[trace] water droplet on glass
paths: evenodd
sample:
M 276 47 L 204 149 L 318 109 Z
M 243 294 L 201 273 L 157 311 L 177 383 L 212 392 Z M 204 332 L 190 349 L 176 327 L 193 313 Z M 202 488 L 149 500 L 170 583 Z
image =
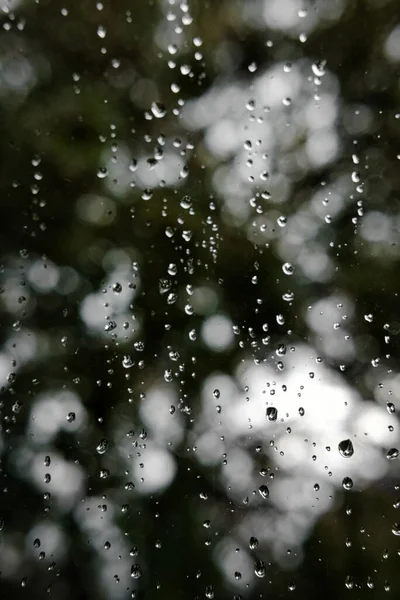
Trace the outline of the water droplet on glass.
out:
M 129 355 L 125 355 L 123 358 L 122 363 L 123 367 L 127 369 L 132 367 L 134 364 L 133 360 L 132 359 Z
M 269 490 L 267 486 L 267 485 L 264 484 L 259 487 L 259 492 L 263 499 L 268 499 L 269 495 Z
M 215 595 L 213 586 L 210 585 L 205 588 L 205 597 L 209 600 L 213 600 Z
M 392 402 L 388 402 L 386 405 L 388 413 L 390 414 L 394 414 L 395 412 L 395 406 Z
M 392 531 L 393 535 L 398 536 L 400 536 L 400 524 L 396 522 L 397 523 L 394 523 L 392 527 Z
M 254 566 L 254 571 L 257 577 L 262 578 L 266 575 L 266 566 L 264 562 L 260 560 L 261 561 L 257 561 Z
M 315 76 L 317 77 L 321 77 L 326 74 L 325 73 L 326 61 L 324 60 L 320 60 L 322 61 L 317 61 L 312 64 L 312 70 Z
M 185 209 L 189 209 L 192 205 L 192 201 L 190 197 L 186 195 L 184 195 L 180 203 L 180 206 Z
M 346 458 L 351 457 L 354 453 L 354 449 L 353 444 L 350 439 L 345 439 L 340 442 L 338 446 L 339 452 L 342 456 Z
M 108 174 L 108 169 L 105 167 L 100 167 L 97 172 L 97 177 L 100 179 L 104 179 Z
M 345 477 L 344 479 L 343 477 L 342 485 L 345 490 L 349 490 L 352 489 L 353 485 L 353 482 L 351 478 L 349 477 Z
M 391 448 L 387 453 L 386 457 L 388 458 L 386 459 L 392 460 L 398 458 L 399 454 L 399 450 L 396 448 Z
M 135 579 L 139 579 L 140 578 L 142 574 L 140 566 L 138 564 L 134 564 L 131 568 L 131 577 Z
M 117 328 L 117 325 L 115 321 L 109 321 L 105 326 L 104 328 L 106 332 L 108 332 L 112 331 Z
M 249 541 L 249 548 L 252 550 L 256 549 L 259 543 L 258 539 L 256 537 L 252 536 Z
M 107 451 L 109 444 L 108 440 L 104 438 L 103 438 L 99 443 L 96 448 L 97 453 L 101 455 L 103 454 Z
M 162 104 L 157 102 L 153 102 L 151 106 L 151 110 L 153 115 L 157 118 L 161 118 L 165 116 L 167 112 L 165 106 Z
M 101 25 L 99 25 L 97 29 L 97 35 L 102 39 L 104 39 L 106 37 L 107 31 L 105 27 Z
M 287 222 L 287 217 L 285 216 L 279 216 L 277 220 L 278 225 L 283 228 L 284 227 L 286 226 Z
M 277 420 L 278 412 L 277 408 L 275 407 L 267 407 L 266 411 L 266 415 L 267 419 L 271 422 L 275 422 Z
M 74 422 L 76 418 L 76 416 L 75 412 L 69 412 L 66 418 L 67 422 L 70 423 Z
M 291 263 L 287 262 L 282 265 L 282 271 L 287 275 L 292 275 L 294 272 L 294 267 Z

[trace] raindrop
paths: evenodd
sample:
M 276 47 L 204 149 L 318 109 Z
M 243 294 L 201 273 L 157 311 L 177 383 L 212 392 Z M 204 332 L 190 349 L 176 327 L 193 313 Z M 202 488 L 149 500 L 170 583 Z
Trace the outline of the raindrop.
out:
M 398 536 L 400 536 L 400 524 L 396 522 L 397 523 L 394 523 L 392 527 L 392 531 L 393 535 Z
M 125 355 L 123 358 L 122 363 L 123 367 L 127 369 L 132 367 L 134 364 L 133 360 L 132 359 L 129 355 Z
M 97 35 L 102 39 L 104 39 L 106 36 L 107 32 L 106 28 L 101 25 L 99 25 L 97 29 Z
M 353 589 L 354 587 L 354 580 L 352 576 L 348 575 L 345 580 L 345 585 L 347 589 Z
M 339 452 L 342 456 L 346 458 L 351 457 L 354 453 L 354 448 L 352 443 L 350 439 L 345 439 L 340 442 L 338 446 Z
M 257 538 L 252 536 L 249 541 L 249 548 L 252 550 L 256 549 L 259 543 L 258 539 Z
M 210 600 L 213 600 L 214 598 L 214 590 L 213 586 L 210 585 L 205 588 L 205 597 Z
M 173 374 L 172 370 L 168 369 L 166 369 L 164 373 L 164 380 L 167 382 L 171 382 L 173 379 Z
M 185 209 L 189 209 L 192 205 L 192 201 L 190 197 L 186 195 L 181 199 L 180 206 Z
M 266 566 L 264 562 L 260 560 L 261 561 L 257 561 L 254 566 L 254 571 L 257 577 L 262 578 L 266 575 Z
M 131 577 L 135 579 L 139 579 L 141 577 L 142 573 L 139 565 L 138 564 L 134 564 L 131 568 Z
M 294 271 L 294 267 L 291 263 L 287 262 L 283 264 L 282 269 L 283 273 L 287 275 L 292 275 Z
M 388 458 L 386 459 L 392 460 L 398 458 L 399 454 L 399 450 L 396 448 L 391 448 L 387 453 L 386 457 Z
M 107 168 L 103 167 L 100 167 L 97 172 L 97 176 L 99 179 L 103 179 L 108 176 L 108 172 Z
M 287 302 L 290 302 L 294 300 L 294 293 L 289 291 L 290 292 L 287 292 L 282 295 L 282 299 Z
M 137 170 L 138 166 L 137 160 L 136 159 L 132 159 L 129 165 L 129 169 L 131 172 L 135 172 Z
M 153 102 L 151 108 L 152 114 L 157 118 L 163 118 L 166 114 L 167 112 L 165 106 L 160 103 L 156 102 Z
M 264 484 L 259 487 L 259 492 L 263 499 L 268 499 L 269 495 L 269 490 L 267 486 L 267 485 Z
M 267 419 L 271 422 L 275 422 L 277 420 L 278 412 L 277 408 L 275 407 L 268 407 L 266 410 L 266 415 Z
M 97 453 L 101 455 L 106 453 L 105 452 L 107 451 L 109 444 L 108 440 L 104 438 L 99 442 L 99 443 L 96 448 Z
M 352 489 L 353 485 L 353 482 L 351 478 L 349 477 L 345 477 L 342 482 L 342 485 L 345 490 L 349 490 Z
M 286 226 L 287 222 L 287 217 L 285 216 L 279 216 L 277 220 L 278 225 L 283 228 L 284 227 Z
M 316 62 L 312 64 L 312 70 L 315 76 L 317 77 L 321 77 L 326 74 L 325 73 L 326 61 L 324 60 L 320 60 L 322 61 L 316 61 Z
M 112 330 L 116 329 L 117 325 L 115 321 L 110 321 L 109 323 L 105 325 L 105 331 L 107 332 L 114 331 Z

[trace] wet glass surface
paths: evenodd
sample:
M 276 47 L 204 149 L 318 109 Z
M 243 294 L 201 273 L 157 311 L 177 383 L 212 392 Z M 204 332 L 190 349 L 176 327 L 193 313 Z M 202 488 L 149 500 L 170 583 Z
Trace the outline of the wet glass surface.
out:
M 2 217 L 0 231 L 0 595 L 6 599 L 109 600 L 280 599 L 399 598 L 400 518 L 399 462 L 400 330 L 399 302 L 400 182 L 400 5 L 398 0 L 115 0 L 73 2 L 0 0 L 0 176 Z

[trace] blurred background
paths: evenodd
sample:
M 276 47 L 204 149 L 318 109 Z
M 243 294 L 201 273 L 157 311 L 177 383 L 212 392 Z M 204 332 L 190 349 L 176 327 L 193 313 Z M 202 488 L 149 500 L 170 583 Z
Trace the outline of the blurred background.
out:
M 112 600 L 277 599 L 400 598 L 400 526 L 399 427 L 396 409 L 400 408 L 400 0 L 44 0 L 0 0 L 0 387 L 0 594 L 3 599 Z

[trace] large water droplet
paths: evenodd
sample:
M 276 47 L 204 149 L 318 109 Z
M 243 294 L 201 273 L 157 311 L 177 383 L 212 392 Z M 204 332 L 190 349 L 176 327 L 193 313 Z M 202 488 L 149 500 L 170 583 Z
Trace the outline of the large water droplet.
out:
M 351 457 L 354 453 L 354 449 L 352 441 L 349 439 L 345 439 L 340 442 L 338 446 L 339 452 L 342 456 L 346 458 Z
M 345 477 L 342 482 L 342 485 L 345 490 L 349 490 L 352 489 L 353 485 L 353 480 L 349 477 Z
M 294 272 L 294 267 L 291 263 L 287 262 L 282 265 L 282 270 L 284 274 L 288 275 L 292 275 Z
M 139 579 L 140 578 L 142 574 L 140 566 L 138 564 L 134 564 L 131 568 L 131 577 L 135 579 Z
M 398 458 L 399 454 L 399 450 L 396 448 L 391 448 L 387 453 L 387 455 L 386 455 L 389 460 L 392 460 Z
M 325 73 L 326 61 L 324 60 L 320 60 L 322 61 L 316 61 L 316 62 L 312 64 L 312 70 L 315 76 L 318 77 L 322 77 Z
M 269 488 L 267 487 L 268 486 L 264 484 L 259 487 L 259 492 L 263 499 L 268 499 L 269 495 Z
M 278 412 L 277 408 L 275 407 L 268 407 L 266 410 L 266 415 L 267 419 L 271 422 L 275 422 L 277 420 Z
M 165 116 L 167 112 L 165 107 L 161 103 L 155 102 L 153 102 L 151 108 L 152 114 L 157 118 L 161 118 Z
M 266 566 L 264 562 L 260 560 L 261 561 L 257 561 L 254 566 L 254 571 L 257 577 L 262 578 L 266 575 Z
M 400 536 L 400 524 L 396 522 L 397 523 L 394 523 L 392 527 L 392 531 L 393 535 L 398 536 Z
M 97 176 L 99 179 L 103 179 L 108 176 L 108 172 L 107 168 L 103 167 L 100 167 L 97 172 Z

